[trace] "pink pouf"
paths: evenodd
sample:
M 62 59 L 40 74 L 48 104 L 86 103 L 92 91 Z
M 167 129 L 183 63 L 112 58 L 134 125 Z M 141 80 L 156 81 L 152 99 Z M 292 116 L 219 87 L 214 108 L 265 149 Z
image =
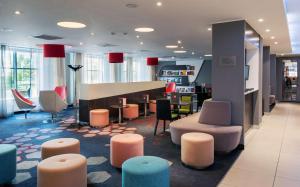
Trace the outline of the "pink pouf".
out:
M 139 106 L 136 104 L 127 104 L 127 107 L 123 108 L 123 117 L 127 119 L 135 119 L 139 117 Z
M 95 109 L 90 111 L 90 125 L 94 127 L 103 127 L 109 125 L 109 110 L 105 109 Z
M 127 160 L 133 157 L 139 156 L 143 156 L 144 154 L 144 137 L 138 134 L 121 134 L 115 136 L 111 138 L 110 143 L 110 157 L 111 165 L 118 168 L 121 168 L 122 164 Z
M 48 158 L 40 162 L 37 167 L 37 187 L 87 187 L 87 161 L 85 157 L 79 154 L 63 154 Z
M 150 100 L 149 107 L 150 112 L 152 113 L 156 113 L 156 100 Z

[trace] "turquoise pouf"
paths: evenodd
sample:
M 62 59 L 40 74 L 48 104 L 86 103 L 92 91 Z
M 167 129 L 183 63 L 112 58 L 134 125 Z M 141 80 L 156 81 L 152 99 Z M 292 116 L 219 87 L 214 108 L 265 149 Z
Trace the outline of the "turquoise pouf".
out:
M 167 161 L 158 157 L 150 156 L 140 156 L 129 159 L 123 163 L 122 168 L 122 186 L 125 187 L 168 187 L 170 186 L 169 175 L 169 165 Z
M 0 170 L 0 184 L 10 183 L 16 176 L 16 147 L 15 145 L 5 144 L 0 144 L 0 161 L 1 165 Z

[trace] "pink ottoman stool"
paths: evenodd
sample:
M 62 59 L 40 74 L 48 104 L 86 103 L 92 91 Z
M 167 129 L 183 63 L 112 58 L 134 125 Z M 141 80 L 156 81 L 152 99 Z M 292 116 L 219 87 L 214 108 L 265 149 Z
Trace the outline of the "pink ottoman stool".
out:
M 139 156 L 143 156 L 144 154 L 144 137 L 138 134 L 121 134 L 119 135 L 113 136 L 110 141 L 110 157 L 111 165 L 115 167 L 120 168 L 122 167 L 123 162 L 133 157 Z
M 181 159 L 183 163 L 187 165 L 195 168 L 200 169 L 207 167 L 213 164 L 214 160 L 214 139 L 211 135 L 203 133 L 199 133 L 193 132 L 195 133 L 187 133 L 182 135 L 181 138 Z
M 90 111 L 90 125 L 94 127 L 104 127 L 108 125 L 109 125 L 109 110 L 105 109 L 95 109 Z
M 41 146 L 41 153 L 42 159 L 47 159 L 45 158 L 51 157 L 57 155 L 70 153 L 74 153 L 79 154 L 80 152 L 80 144 L 79 140 L 72 138 L 60 138 L 58 139 L 50 140 L 46 142 L 44 142 Z
M 156 100 L 150 100 L 149 107 L 149 111 L 152 113 L 156 113 Z
M 79 154 L 63 154 L 48 158 L 40 162 L 37 167 L 37 187 L 87 187 L 87 161 L 85 157 Z
M 127 104 L 127 107 L 123 108 L 123 117 L 127 119 L 134 119 L 139 117 L 139 106 L 136 104 Z

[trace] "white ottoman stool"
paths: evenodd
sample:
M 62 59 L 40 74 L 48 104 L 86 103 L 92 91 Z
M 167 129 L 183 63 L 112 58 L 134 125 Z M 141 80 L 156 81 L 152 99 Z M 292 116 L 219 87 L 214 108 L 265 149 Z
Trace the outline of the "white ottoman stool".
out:
M 201 169 L 205 168 L 213 164 L 214 160 L 214 139 L 211 135 L 203 133 L 187 133 L 181 136 L 181 159 L 183 163 L 194 168 Z
M 49 157 L 62 154 L 73 153 L 80 154 L 80 144 L 79 140 L 72 138 L 61 138 L 52 140 L 46 142 L 41 145 L 41 153 L 42 159 L 45 159 Z
M 85 157 L 79 154 L 63 154 L 48 158 L 40 162 L 37 167 L 37 187 L 87 187 L 87 162 Z

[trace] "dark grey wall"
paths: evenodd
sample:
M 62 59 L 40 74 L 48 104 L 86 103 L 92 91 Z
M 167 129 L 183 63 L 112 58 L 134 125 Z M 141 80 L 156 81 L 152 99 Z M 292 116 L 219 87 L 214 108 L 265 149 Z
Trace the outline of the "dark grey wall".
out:
M 270 57 L 270 92 L 272 95 L 276 95 L 277 90 L 275 89 L 277 88 L 276 81 L 276 56 L 275 54 L 271 54 Z
M 276 87 L 277 91 L 276 96 L 278 100 L 278 101 L 282 101 L 282 91 L 283 87 L 282 87 L 284 79 L 283 70 L 283 64 L 282 60 L 277 58 L 276 61 L 276 81 L 277 85 Z
M 267 46 L 263 47 L 263 91 L 264 110 L 264 112 L 270 112 L 269 100 L 270 92 L 270 46 Z
M 211 84 L 211 80 L 212 68 L 212 61 L 210 60 L 205 60 L 202 65 L 198 75 L 195 81 L 197 85 L 201 85 L 202 83 L 206 83 Z
M 232 124 L 243 126 L 244 112 L 244 107 L 245 97 L 244 93 L 245 83 L 244 79 L 245 53 L 245 21 L 234 21 L 236 22 L 231 22 L 215 24 L 213 26 L 213 33 L 212 52 L 213 56 L 212 69 L 212 96 L 213 100 L 230 101 L 232 105 Z M 223 65 L 219 62 L 221 57 L 236 57 L 236 65 Z M 242 137 L 241 143 L 244 144 L 244 140 Z

